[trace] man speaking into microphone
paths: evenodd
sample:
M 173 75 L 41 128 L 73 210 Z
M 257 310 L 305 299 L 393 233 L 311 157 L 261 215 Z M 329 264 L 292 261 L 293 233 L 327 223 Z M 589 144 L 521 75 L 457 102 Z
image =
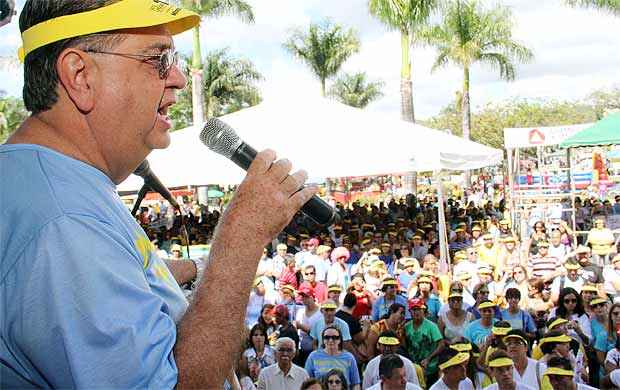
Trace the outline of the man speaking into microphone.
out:
M 116 193 L 116 185 L 126 179 L 153 149 L 165 148 L 170 144 L 168 109 L 175 101 L 175 93 L 186 86 L 186 80 L 176 65 L 173 36 L 199 24 L 199 16 L 157 0 L 27 0 L 19 19 L 23 42 L 18 55 L 24 63 L 24 103 L 31 114 L 4 146 L 0 145 L 0 351 L 0 388 L 160 388 L 185 387 L 215 389 L 222 386 L 238 347 L 249 291 L 263 248 L 317 191 L 312 187 L 298 191 L 306 179 L 305 171 L 290 173 L 291 163 L 269 150 L 258 153 L 215 232 L 208 266 L 190 307 L 171 274 Z M 230 289 L 230 274 L 234 275 L 238 288 Z

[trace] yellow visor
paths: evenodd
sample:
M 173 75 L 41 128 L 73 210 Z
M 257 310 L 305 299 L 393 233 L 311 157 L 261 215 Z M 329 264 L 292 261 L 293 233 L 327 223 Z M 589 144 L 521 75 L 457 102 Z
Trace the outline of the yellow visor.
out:
M 94 10 L 81 13 L 63 16 L 45 21 L 30 28 L 22 33 L 23 46 L 19 48 L 18 57 L 23 62 L 26 56 L 33 51 L 48 44 L 71 38 L 109 31 L 132 28 L 138 28 L 165 25 L 172 36 L 190 29 L 198 25 L 200 21 L 200 15 L 160 0 L 122 0 L 120 1 Z
M 512 328 L 498 327 L 493 326 L 492 329 L 492 333 L 495 335 L 503 336 L 507 335 L 508 332 L 512 330 Z
M 558 318 L 549 325 L 548 329 L 551 330 L 558 326 L 568 322 L 569 321 L 563 318 Z
M 574 372 L 570 370 L 566 370 L 561 368 L 555 367 L 550 367 L 545 371 L 544 375 L 553 375 L 570 376 L 574 376 Z
M 527 340 L 521 336 L 517 334 L 510 334 L 512 335 L 508 335 L 503 338 L 504 342 L 511 338 L 520 339 L 526 346 L 529 344 Z
M 439 365 L 440 370 L 444 370 L 447 368 L 465 363 L 466 362 L 467 362 L 470 356 L 469 353 L 464 352 L 460 352 L 449 360 Z
M 510 366 L 514 365 L 512 360 L 508 358 L 503 357 L 501 358 L 495 359 L 489 362 L 488 366 L 494 368 Z
M 494 308 L 497 306 L 494 303 L 490 302 L 482 302 L 478 307 L 479 311 L 480 310 L 488 308 Z
M 321 306 L 322 309 L 332 309 L 334 310 L 338 308 L 338 306 L 336 304 L 332 303 L 323 303 Z
M 609 302 L 608 301 L 608 300 L 603 298 L 597 297 L 599 298 L 595 298 L 590 301 L 590 306 L 594 306 L 600 304 Z
M 379 338 L 378 343 L 384 345 L 389 345 L 393 346 L 398 345 L 400 344 L 400 340 L 399 342 L 398 338 L 392 337 L 385 337 L 385 336 Z
M 461 343 L 457 344 L 449 345 L 451 346 L 449 347 L 459 352 L 467 352 L 472 350 L 472 348 L 471 344 L 467 343 Z
M 542 338 L 540 341 L 539 346 L 541 346 L 546 343 L 552 342 L 563 343 L 568 343 L 572 340 L 569 336 L 565 335 L 561 335 L 561 336 L 550 337 Z

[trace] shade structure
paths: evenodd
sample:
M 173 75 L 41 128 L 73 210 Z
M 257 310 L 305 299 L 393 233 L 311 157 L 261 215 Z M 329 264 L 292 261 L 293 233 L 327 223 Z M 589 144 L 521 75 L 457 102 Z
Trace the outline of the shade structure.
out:
M 243 140 L 258 150 L 269 148 L 292 161 L 295 169 L 306 169 L 312 181 L 318 181 L 328 177 L 347 177 L 402 173 L 414 171 L 467 170 L 500 163 L 503 157 L 502 151 L 436 130 L 352 107 L 324 98 L 290 96 L 266 100 L 258 105 L 219 118 L 232 127 Z M 171 134 L 172 144 L 168 149 L 155 151 L 148 157 L 152 169 L 167 187 L 210 184 L 238 184 L 246 174 L 231 162 L 209 150 L 198 140 L 202 128 L 191 127 Z M 138 189 L 142 183 L 139 179 L 132 177 L 118 187 L 122 191 Z
M 568 148 L 588 146 L 609 145 L 620 144 L 620 113 L 613 113 L 604 118 L 593 125 L 564 140 L 560 145 L 563 148 Z

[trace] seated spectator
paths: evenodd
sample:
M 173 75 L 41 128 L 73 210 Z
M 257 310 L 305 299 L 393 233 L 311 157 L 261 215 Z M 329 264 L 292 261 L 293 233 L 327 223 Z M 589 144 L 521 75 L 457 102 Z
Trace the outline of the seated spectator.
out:
M 466 352 L 458 352 L 457 350 L 450 348 L 445 348 L 438 354 L 438 366 L 442 377 L 428 389 L 431 390 L 441 390 L 450 389 L 473 390 L 473 385 L 471 381 L 467 376 L 466 368 L 470 358 L 470 354 Z
M 480 312 L 481 318 L 470 323 L 466 326 L 464 333 L 465 338 L 479 347 L 482 347 L 487 338 L 491 335 L 493 326 L 497 321 L 494 317 L 494 312 L 496 308 L 496 305 L 490 301 L 486 300 L 481 302 L 478 307 Z
M 573 378 L 574 376 L 574 368 L 571 360 L 562 356 L 552 356 L 547 363 L 548 367 L 544 373 L 545 378 L 547 379 L 554 390 L 594 390 L 595 388 L 582 383 L 576 383 Z
M 379 365 L 379 373 L 381 381 L 368 388 L 370 390 L 383 390 L 381 389 L 389 390 L 393 389 L 404 390 L 422 390 L 422 388 L 415 384 L 408 382 L 407 379 L 403 361 L 398 355 L 392 354 L 382 356 Z
M 369 361 L 365 369 L 363 376 L 363 389 L 366 389 L 380 382 L 381 380 L 379 369 L 380 362 L 382 357 L 393 354 L 397 354 L 402 344 L 395 332 L 388 330 L 381 333 L 377 343 L 377 349 L 380 354 Z M 416 365 L 407 358 L 399 354 L 397 356 L 401 358 L 404 364 L 406 381 L 425 389 L 426 385 L 423 371 L 420 365 Z
M 332 369 L 336 368 L 342 370 L 348 380 L 351 389 L 359 390 L 361 382 L 357 365 L 355 358 L 350 352 L 343 350 L 343 337 L 340 329 L 332 326 L 329 326 L 323 329 L 321 336 L 322 343 L 319 348 L 311 353 L 306 361 L 305 368 L 310 376 L 316 378 L 321 378 Z
M 369 330 L 366 339 L 366 349 L 370 358 L 377 356 L 378 352 L 376 348 L 377 341 L 381 333 L 389 330 L 395 332 L 400 341 L 404 343 L 404 333 L 405 311 L 406 311 L 405 307 L 398 303 L 394 303 L 390 307 L 387 314 L 380 320 L 372 325 Z
M 384 295 L 380 297 L 374 302 L 372 309 L 372 320 L 375 322 L 379 321 L 388 311 L 390 306 L 395 303 L 399 303 L 405 308 L 407 304 L 407 299 L 401 295 L 398 295 L 398 283 L 393 277 L 387 277 L 383 280 L 381 289 Z M 409 319 L 410 317 L 407 313 L 406 318 Z
M 307 287 L 312 288 L 314 291 L 316 301 L 320 304 L 324 302 L 327 298 L 327 286 L 322 282 L 316 280 L 316 269 L 314 265 L 305 265 L 303 272 L 303 277 L 304 281 L 301 283 L 300 288 Z
M 310 335 L 313 340 L 313 350 L 315 350 L 324 343 L 321 338 L 324 329 L 328 327 L 334 327 L 339 329 L 341 333 L 343 342 L 341 346 L 348 350 L 351 349 L 351 340 L 350 331 L 347 323 L 343 320 L 335 316 L 336 310 L 338 307 L 334 301 L 328 300 L 321 305 L 321 312 L 324 316 L 316 321 L 312 327 L 311 326 Z
M 275 349 L 276 363 L 261 370 L 259 376 L 257 388 L 260 390 L 287 390 L 300 388 L 305 380 L 309 378 L 308 373 L 302 368 L 292 363 L 296 352 L 295 341 L 286 337 L 284 337 L 277 340 Z
M 506 351 L 509 357 L 514 363 L 514 369 L 513 374 L 514 378 L 517 382 L 531 387 L 535 389 L 539 387 L 538 377 L 536 371 L 537 361 L 528 357 L 529 343 L 526 334 L 520 330 L 511 330 L 503 339 L 504 343 L 506 347 Z
M 509 288 L 506 292 L 505 298 L 508 304 L 508 308 L 501 311 L 501 317 L 510 324 L 512 329 L 517 330 L 523 330 L 527 335 L 529 339 L 534 339 L 536 328 L 534 321 L 530 314 L 527 311 L 520 309 L 519 303 L 521 299 L 521 292 L 515 288 Z
M 426 383 L 434 383 L 437 377 L 437 355 L 442 348 L 442 336 L 437 325 L 426 318 L 426 307 L 424 303 L 421 299 L 411 299 L 408 306 L 413 319 L 405 324 L 405 332 L 406 348 L 410 358 L 415 363 L 420 365 L 425 369 L 426 377 Z
M 342 370 L 338 369 L 332 369 L 323 376 L 322 382 L 325 389 L 330 390 L 345 390 L 349 389 L 348 381 Z
M 249 361 L 254 360 L 260 364 L 261 369 L 266 367 L 275 363 L 275 357 L 274 350 L 266 343 L 267 339 L 267 334 L 265 329 L 257 323 L 250 331 L 247 342 L 247 348 L 242 354 L 240 366 L 246 370 L 249 368 L 248 363 Z

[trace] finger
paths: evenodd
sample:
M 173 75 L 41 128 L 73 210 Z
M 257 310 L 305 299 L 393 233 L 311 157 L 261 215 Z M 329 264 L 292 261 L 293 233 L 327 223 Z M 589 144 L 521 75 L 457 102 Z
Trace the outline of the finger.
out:
M 300 170 L 291 175 L 287 176 L 282 183 L 283 189 L 286 193 L 292 194 L 296 192 L 302 188 L 304 184 L 307 179 L 307 174 L 304 170 Z
M 258 153 L 250 166 L 247 171 L 247 175 L 252 175 L 261 174 L 267 172 L 277 157 L 275 151 L 270 149 L 266 149 Z
M 295 193 L 290 197 L 290 201 L 293 207 L 293 214 L 300 210 L 302 206 L 310 200 L 318 191 L 318 187 L 314 186 L 305 187 L 305 188 Z
M 292 168 L 292 163 L 288 159 L 284 158 L 279 160 L 272 164 L 267 173 L 274 178 L 277 183 L 282 183 L 287 177 Z

